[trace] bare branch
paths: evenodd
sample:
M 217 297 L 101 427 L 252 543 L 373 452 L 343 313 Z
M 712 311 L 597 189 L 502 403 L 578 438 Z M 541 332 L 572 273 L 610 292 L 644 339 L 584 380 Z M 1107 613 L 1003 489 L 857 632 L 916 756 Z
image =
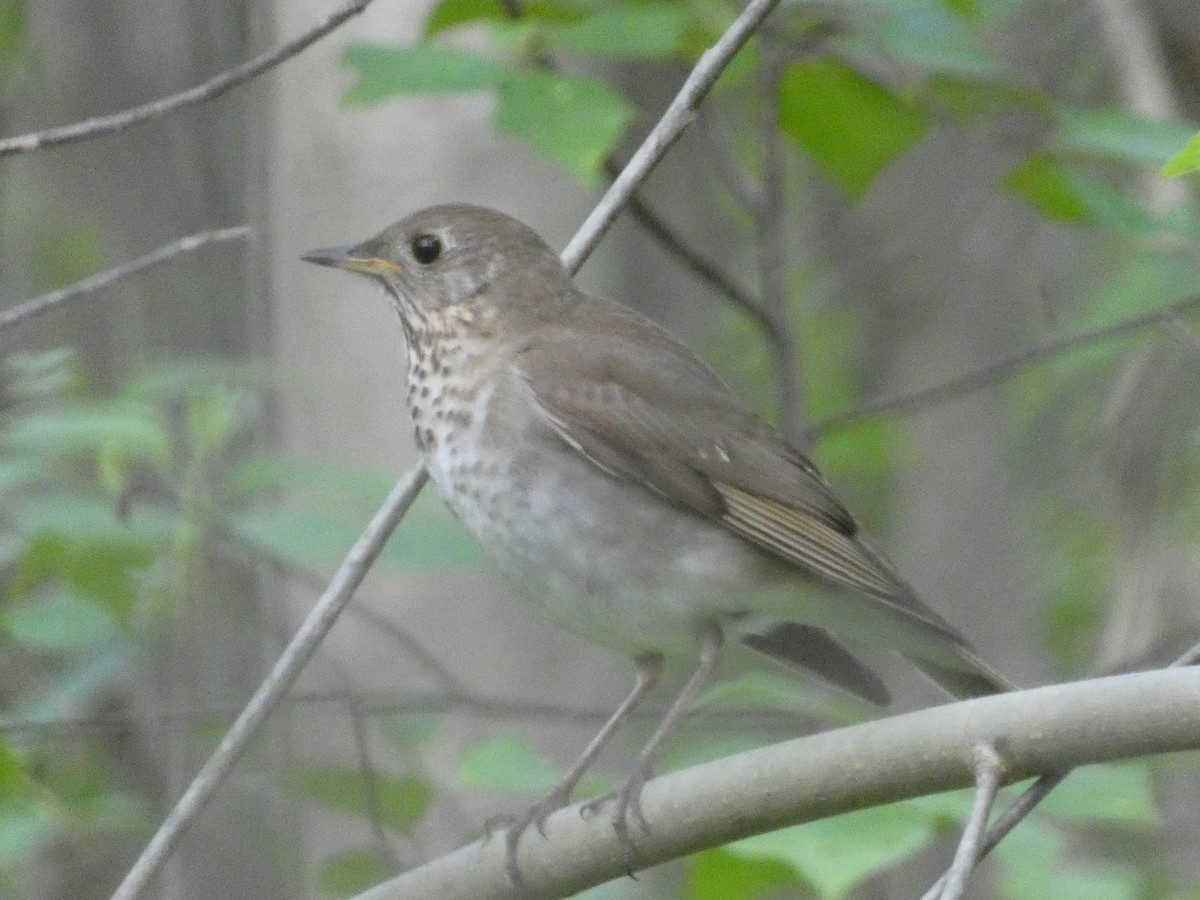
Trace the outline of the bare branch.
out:
M 1175 316 L 1200 306 L 1200 295 L 1194 295 L 1176 303 L 1105 326 L 1080 333 L 1042 342 L 1037 346 L 930 387 L 875 399 L 829 417 L 809 429 L 810 441 L 847 427 L 858 421 L 882 414 L 903 415 L 915 413 L 934 405 L 988 386 L 1032 365 L 1056 356 L 1118 338 L 1143 329 L 1171 321 Z
M 653 779 L 645 787 L 641 803 L 651 829 L 637 834 L 638 866 L 648 866 L 752 834 L 922 795 L 969 786 L 974 780 L 970 749 L 982 743 L 1004 747 L 1005 782 L 1085 764 L 1191 749 L 1200 745 L 1200 671 L 1176 669 L 1126 675 L 1004 694 L 946 705 L 780 743 Z M 423 865 L 359 895 L 358 900 L 490 900 L 561 897 L 625 874 L 622 851 L 607 816 L 581 817 L 578 803 L 552 814 L 546 821 L 546 838 L 523 842 L 519 859 L 525 887 L 519 891 L 506 878 L 504 841 L 476 842 Z
M 0 156 L 31 152 L 47 147 L 76 142 L 122 131 L 128 128 L 219 96 L 296 55 L 352 17 L 362 12 L 374 0 L 351 0 L 346 5 L 328 16 L 314 28 L 277 48 L 245 62 L 185 91 L 165 97 L 122 111 L 36 132 L 0 139 Z
M 759 141 L 762 148 L 763 182 L 759 201 L 751 210 L 756 222 L 756 241 L 762 306 L 764 310 L 766 336 L 771 346 L 773 375 L 781 430 L 786 440 L 794 446 L 799 446 L 803 440 L 803 390 L 798 370 L 800 361 L 787 310 L 784 199 L 786 191 L 783 150 L 780 139 L 779 118 L 779 85 L 786 63 L 778 48 L 763 45 L 760 69 Z
M 325 592 L 310 612 L 287 647 L 212 755 L 200 770 L 127 874 L 113 896 L 113 900 L 135 900 L 164 863 L 184 833 L 227 776 L 269 714 L 284 696 L 333 625 L 427 479 L 424 467 L 418 467 L 403 475 L 338 569 Z
M 703 54 L 675 98 L 633 156 L 628 164 L 584 222 L 578 232 L 561 254 L 564 264 L 571 273 L 576 272 L 601 239 L 632 194 L 675 142 L 693 119 L 697 108 L 729 62 L 779 0 L 751 0 L 741 14 L 714 45 Z
M 979 744 L 973 752 L 975 772 L 976 793 L 972 809 L 950 869 L 926 894 L 922 900 L 960 900 L 964 892 L 966 880 L 979 858 L 980 840 L 982 836 L 1002 782 L 1004 766 L 994 747 L 989 744 Z
M 113 267 L 63 288 L 42 295 L 14 306 L 0 314 L 0 331 L 34 318 L 52 308 L 102 289 L 118 281 L 192 251 L 215 244 L 247 238 L 253 233 L 249 226 L 242 225 L 197 233 L 160 247 L 140 257 Z

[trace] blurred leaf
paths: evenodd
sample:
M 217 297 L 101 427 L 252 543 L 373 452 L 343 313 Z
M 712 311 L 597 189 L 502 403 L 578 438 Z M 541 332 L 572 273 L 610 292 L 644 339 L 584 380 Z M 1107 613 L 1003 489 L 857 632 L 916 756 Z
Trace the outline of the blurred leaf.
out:
M 845 897 L 855 886 L 904 860 L 929 844 L 936 832 L 935 824 L 929 816 L 908 804 L 892 804 L 780 830 L 734 842 L 723 848 L 728 852 L 742 858 L 779 861 L 787 864 L 817 888 L 823 898 Z
M 633 107 L 619 94 L 600 80 L 541 71 L 529 71 L 514 75 L 501 85 L 495 119 L 497 129 L 528 142 L 537 154 L 562 165 L 586 183 L 595 183 L 604 164 L 634 113 Z
M 17 60 L 21 57 L 28 42 L 25 3 L 21 0 L 0 0 L 0 76 L 5 75 Z
M 1001 894 L 1007 900 L 1142 900 L 1145 896 L 1143 878 L 1132 866 L 1113 859 L 1101 861 L 1082 859 L 1074 852 L 1064 852 L 1063 841 L 1057 832 L 1038 819 L 1027 819 L 999 845 L 995 854 L 1002 861 L 1000 882 Z
M 442 31 L 464 24 L 482 21 L 504 21 L 510 17 L 500 0 L 441 0 L 431 10 L 426 20 L 424 31 L 425 37 L 431 37 Z
M 415 713 L 399 713 L 380 717 L 377 725 L 389 742 L 403 751 L 414 752 L 421 749 L 443 732 L 444 717 L 439 715 Z
M 120 408 L 109 406 L 66 406 L 52 410 L 32 414 L 13 423 L 5 437 L 5 443 L 17 449 L 51 455 L 97 455 L 103 452 L 118 452 L 130 458 L 162 466 L 169 464 L 171 459 L 171 437 L 153 409 L 132 407 Z
M 780 123 L 785 132 L 807 152 L 848 196 L 855 198 L 863 193 L 887 164 L 919 142 L 929 127 L 927 115 L 881 86 L 839 62 L 826 60 L 792 64 L 780 82 Z
M 284 784 L 294 792 L 308 797 L 328 808 L 370 820 L 372 812 L 368 799 L 366 778 L 370 778 L 378 808 L 376 812 L 381 825 L 402 834 L 407 834 L 422 820 L 433 797 L 433 787 L 428 780 L 415 776 L 400 777 L 378 772 L 371 773 L 335 766 L 315 766 L 290 769 L 283 774 Z
M 906 6 L 897 13 L 883 18 L 863 38 L 849 38 L 847 43 L 862 51 L 867 58 L 883 53 L 894 60 L 911 62 L 932 72 L 992 78 L 1001 74 L 1003 70 L 995 58 L 977 43 L 974 32 L 958 17 L 936 7 Z
M 359 42 L 350 45 L 343 53 L 343 64 L 357 74 L 358 79 L 343 97 L 345 105 L 364 105 L 392 99 L 399 95 L 422 93 L 450 93 L 480 90 L 497 87 L 509 75 L 509 70 L 502 64 L 469 51 L 432 43 L 396 46 Z
M 761 896 L 774 896 L 770 891 L 785 885 L 794 884 L 796 876 L 792 868 L 781 861 L 740 857 L 723 849 L 713 849 L 696 854 L 688 862 L 687 895 L 690 900 L 752 900 Z
M 341 851 L 327 859 L 320 868 L 317 878 L 318 889 L 325 895 L 333 897 L 351 897 L 361 893 L 396 874 L 393 863 L 377 849 Z
M 1160 169 L 1193 135 L 1194 127 L 1179 123 L 1161 122 L 1145 119 L 1124 111 L 1112 110 L 1074 110 L 1061 117 L 1055 143 L 1059 149 L 1140 165 L 1150 165 Z
M 461 754 L 456 782 L 463 788 L 496 790 L 508 793 L 546 793 L 558 783 L 561 775 L 548 761 L 536 754 L 524 739 L 514 736 L 498 736 L 470 746 Z
M 1074 770 L 1069 778 L 1056 788 L 1042 804 L 1041 813 L 1071 820 L 1111 825 L 1155 826 L 1159 824 L 1160 816 L 1150 769 L 1146 762 L 1134 762 L 1087 766 Z
M 4 611 L 1 621 L 9 634 L 16 642 L 32 651 L 72 652 L 85 651 L 120 639 L 121 632 L 115 619 L 105 607 L 65 591 L 59 591 L 42 600 L 17 604 Z
M 45 582 L 60 579 L 71 585 L 78 593 L 99 601 L 112 613 L 122 615 L 131 608 L 137 597 L 139 576 L 154 560 L 153 550 L 137 537 L 122 528 L 113 530 L 72 534 L 48 530 L 36 534 L 30 539 L 10 583 L 10 596 L 23 597 Z
M 637 59 L 666 59 L 680 54 L 691 19 L 688 9 L 679 3 L 651 2 L 607 7 L 552 32 L 554 44 L 585 54 L 607 57 Z
M 61 835 L 64 827 L 45 805 L 31 803 L 24 800 L 0 801 L 0 870 L 28 862 L 35 851 Z
M 1089 211 L 1072 182 L 1056 158 L 1046 153 L 1033 157 L 1010 173 L 1004 180 L 1004 187 L 1014 194 L 1027 200 L 1046 217 L 1053 220 L 1071 224 L 1079 224 L 1090 220 Z
M 434 6 L 426 21 L 425 36 L 430 37 L 442 31 L 465 24 L 483 22 L 505 25 L 512 23 L 512 18 L 498 0 L 442 0 Z M 586 8 L 561 0 L 522 0 L 520 7 L 520 23 L 562 23 L 575 21 L 586 15 Z
M 758 670 L 716 683 L 701 693 L 694 705 L 694 709 L 763 709 L 793 712 L 804 716 L 831 718 L 843 725 L 863 720 L 863 707 L 861 703 L 844 696 L 839 692 L 823 691 L 801 677 L 776 671 Z
M 67 285 L 105 267 L 105 258 L 100 249 L 100 235 L 97 229 L 87 226 L 73 225 L 63 232 L 56 233 L 40 241 L 35 249 L 35 263 L 32 270 L 39 274 L 48 290 Z
M 1200 169 L 1200 133 L 1190 139 L 1184 147 L 1167 161 L 1161 169 L 1162 177 L 1175 177 L 1195 171 Z
M 341 559 L 361 533 L 370 509 L 359 518 L 347 517 L 346 510 L 328 506 L 321 509 L 291 505 L 272 507 L 266 505 L 231 516 L 228 525 L 244 542 L 260 547 L 283 560 L 302 565 L 325 563 Z M 481 565 L 482 551 L 463 526 L 457 522 L 432 491 L 428 491 L 414 503 L 404 521 L 385 546 L 381 559 L 387 565 L 433 568 Z
M 966 125 L 985 115 L 1021 110 L 1036 112 L 1046 112 L 1043 96 L 1024 86 L 1009 83 L 999 78 L 982 79 L 949 72 L 939 72 L 930 76 L 924 87 L 952 115 L 959 124 Z
M 78 388 L 82 381 L 78 357 L 75 349 L 63 347 L 35 353 L 14 353 L 5 358 L 4 365 L 10 376 L 5 384 L 5 393 L 14 400 L 30 400 L 61 396 Z

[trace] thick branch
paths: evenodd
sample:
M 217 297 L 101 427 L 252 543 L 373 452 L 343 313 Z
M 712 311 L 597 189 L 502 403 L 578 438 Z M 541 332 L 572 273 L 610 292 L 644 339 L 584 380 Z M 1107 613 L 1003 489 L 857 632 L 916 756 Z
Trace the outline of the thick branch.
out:
M 365 9 L 374 0 L 353 0 L 331 14 L 309 31 L 273 50 L 226 71 L 190 89 L 122 111 L 36 132 L 0 139 L 0 156 L 36 151 L 46 147 L 75 142 L 117 132 L 219 96 L 290 58 Z
M 972 749 L 985 742 L 1002 755 L 1006 783 L 1085 764 L 1193 749 L 1200 745 L 1200 669 L 1186 668 L 1125 675 L 1006 694 L 938 707 L 770 746 L 654 779 L 646 785 L 641 804 L 652 831 L 635 833 L 640 865 L 648 866 L 753 834 L 868 807 L 971 785 L 974 780 Z M 494 839 L 465 846 L 361 894 L 356 900 L 493 900 L 565 897 L 625 873 L 623 857 L 609 818 L 601 814 L 584 819 L 577 804 L 553 814 L 546 822 L 546 839 L 535 836 L 522 842 L 519 860 L 524 883 L 519 894 L 505 876 L 505 841 Z

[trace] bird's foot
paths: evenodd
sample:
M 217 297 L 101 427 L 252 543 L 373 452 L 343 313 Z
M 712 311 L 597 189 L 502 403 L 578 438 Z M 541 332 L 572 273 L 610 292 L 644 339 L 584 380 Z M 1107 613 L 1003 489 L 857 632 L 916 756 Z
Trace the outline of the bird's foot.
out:
M 570 788 L 561 784 L 522 814 L 513 816 L 503 815 L 489 817 L 484 824 L 485 839 L 490 839 L 498 830 L 505 829 L 506 857 L 506 871 L 513 886 L 522 887 L 522 880 L 517 862 L 517 849 L 521 838 L 531 825 L 537 828 L 538 833 L 545 837 L 545 822 L 549 815 L 567 805 L 570 799 Z
M 610 803 L 614 804 L 612 823 L 622 854 L 627 872 L 632 878 L 637 865 L 637 849 L 632 838 L 630 823 L 636 823 L 644 832 L 649 832 L 650 828 L 641 808 L 641 796 L 643 788 L 651 773 L 649 763 L 639 758 L 631 768 L 622 784 L 613 791 L 583 805 L 580 812 L 586 818 L 598 813 L 602 807 Z

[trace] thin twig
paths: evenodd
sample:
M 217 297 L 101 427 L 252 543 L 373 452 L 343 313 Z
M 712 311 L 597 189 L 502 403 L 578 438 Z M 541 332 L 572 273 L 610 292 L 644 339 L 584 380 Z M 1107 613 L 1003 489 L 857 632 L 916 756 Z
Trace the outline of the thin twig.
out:
M 1074 770 L 1067 769 L 1062 771 L 1048 773 L 1041 776 L 998 817 L 980 843 L 975 862 L 984 858 L 1035 808 Z M 1196 644 L 1165 668 L 1170 669 L 1192 666 L 1200 662 L 1200 644 Z M 940 889 L 947 876 L 943 875 L 925 896 L 939 896 L 932 891 Z
M 47 147 L 80 141 L 118 132 L 153 119 L 159 118 L 183 108 L 201 103 L 221 95 L 296 55 L 322 37 L 365 9 L 374 0 L 351 0 L 347 4 L 327 17 L 307 32 L 273 50 L 245 62 L 185 91 L 118 112 L 36 132 L 0 139 L 0 156 L 30 152 Z
M 635 193 L 627 199 L 626 207 L 633 219 L 647 231 L 665 248 L 679 259 L 696 275 L 753 318 L 764 330 L 769 328 L 768 320 L 760 303 L 754 296 L 736 284 L 714 264 L 685 242 L 681 236 Z M 605 167 L 611 179 L 615 180 L 620 170 L 612 160 Z
M 765 313 L 765 332 L 772 349 L 772 366 L 781 431 L 788 442 L 798 447 L 803 439 L 803 413 L 804 401 L 797 349 L 788 314 L 786 291 L 786 262 L 784 209 L 785 185 L 784 155 L 780 139 L 778 97 L 785 61 L 777 48 L 767 45 L 762 48 L 763 58 L 760 67 L 760 91 L 759 130 L 762 153 L 762 187 L 759 202 L 752 209 L 756 224 L 757 257 L 760 281 L 761 303 Z
M 903 415 L 915 413 L 941 402 L 981 389 L 1032 365 L 1054 356 L 1090 346 L 1169 321 L 1172 317 L 1200 306 L 1200 295 L 1195 295 L 1156 310 L 1128 318 L 1114 324 L 1048 341 L 983 367 L 926 388 L 906 392 L 865 402 L 845 411 L 826 418 L 809 429 L 808 436 L 810 441 L 843 429 L 861 420 L 882 414 Z
M 703 54 L 675 98 L 633 156 L 628 164 L 584 222 L 578 232 L 561 254 L 564 264 L 571 273 L 576 272 L 610 226 L 636 188 L 641 184 L 694 118 L 696 109 L 731 59 L 780 0 L 751 0 L 741 14 L 714 45 Z
M 1001 759 L 992 745 L 984 743 L 976 746 L 973 753 L 976 787 L 974 803 L 950 869 L 936 885 L 927 892 L 923 900 L 960 900 L 964 892 L 966 880 L 978 860 L 980 840 L 987 825 L 987 820 L 1001 786 L 1004 769 Z
M 138 258 L 125 262 L 67 286 L 21 303 L 0 313 L 0 331 L 29 320 L 53 308 L 87 294 L 98 291 L 118 281 L 166 262 L 176 257 L 211 245 L 251 237 L 252 229 L 248 226 L 240 225 L 197 233 L 162 246 Z
M 425 469 L 419 466 L 403 475 L 338 569 L 325 592 L 310 612 L 285 650 L 230 729 L 156 832 L 113 895 L 113 900 L 134 900 L 161 867 L 185 832 L 227 776 L 269 714 L 284 696 L 333 625 L 382 549 L 385 543 L 427 479 Z
M 399 857 L 384 827 L 381 803 L 377 780 L 377 770 L 373 760 L 366 728 L 365 715 L 352 696 L 348 696 L 347 712 L 351 720 L 351 726 L 357 754 L 359 758 L 359 773 L 363 783 L 364 810 L 376 843 L 392 864 L 393 870 L 401 869 Z

